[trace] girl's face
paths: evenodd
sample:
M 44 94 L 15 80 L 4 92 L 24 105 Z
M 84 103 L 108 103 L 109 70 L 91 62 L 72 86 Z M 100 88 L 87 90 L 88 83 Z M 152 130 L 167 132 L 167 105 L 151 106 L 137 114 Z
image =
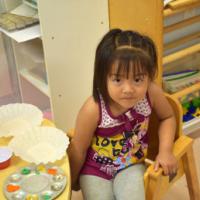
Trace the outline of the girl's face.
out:
M 139 72 L 142 70 L 138 70 L 134 73 L 131 69 L 128 74 L 127 73 L 124 69 L 124 73 L 123 71 L 118 73 L 116 64 L 114 64 L 111 69 L 111 71 L 108 75 L 107 80 L 107 88 L 110 99 L 109 103 L 111 110 L 112 111 L 116 114 L 120 114 L 126 111 L 130 108 L 134 106 L 137 102 L 145 97 L 148 87 L 149 79 L 147 74 L 143 72 Z

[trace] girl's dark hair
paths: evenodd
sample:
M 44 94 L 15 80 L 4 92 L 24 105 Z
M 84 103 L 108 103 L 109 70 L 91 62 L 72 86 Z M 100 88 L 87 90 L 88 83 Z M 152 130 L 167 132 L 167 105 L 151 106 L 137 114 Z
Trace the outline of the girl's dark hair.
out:
M 93 85 L 93 96 L 95 101 L 98 101 L 99 97 L 99 93 L 101 94 L 105 102 L 108 102 L 109 97 L 107 89 L 107 77 L 111 70 L 112 65 L 116 60 L 118 63 L 118 68 L 117 73 L 125 70 L 128 74 L 131 68 L 134 74 L 135 71 L 142 70 L 142 72 L 147 73 L 151 80 L 155 78 L 157 71 L 157 56 L 156 49 L 154 43 L 148 36 L 142 35 L 139 33 L 131 30 L 123 31 L 120 29 L 112 29 L 104 36 L 98 45 L 96 51 L 94 68 Z

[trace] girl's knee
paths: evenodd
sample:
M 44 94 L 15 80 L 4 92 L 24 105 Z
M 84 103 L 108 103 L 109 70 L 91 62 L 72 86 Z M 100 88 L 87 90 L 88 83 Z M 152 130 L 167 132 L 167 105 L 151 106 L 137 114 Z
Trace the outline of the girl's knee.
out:
M 124 170 L 123 170 L 115 177 L 113 186 L 114 192 L 115 195 L 117 200 L 122 200 L 120 199 L 126 200 L 130 199 L 130 197 L 134 200 L 144 200 L 145 198 L 144 181 L 143 176 L 145 171 L 145 167 L 141 164 L 139 164 L 130 167 Z
M 112 183 L 111 181 L 99 177 L 87 175 L 82 175 L 80 178 L 80 184 L 84 199 L 85 200 L 114 200 L 113 194 Z

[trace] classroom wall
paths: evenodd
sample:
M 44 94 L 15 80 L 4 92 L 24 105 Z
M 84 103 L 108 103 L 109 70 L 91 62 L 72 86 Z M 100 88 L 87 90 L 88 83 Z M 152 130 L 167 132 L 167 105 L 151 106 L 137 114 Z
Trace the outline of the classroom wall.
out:
M 39 0 L 38 3 L 39 15 L 41 27 L 47 73 L 48 77 L 48 81 L 50 88 L 51 104 L 56 125 L 64 130 L 74 127 L 75 119 L 80 107 L 88 96 L 91 95 L 93 70 L 94 57 L 97 44 L 103 35 L 109 30 L 108 9 L 108 5 L 107 0 L 96 1 L 90 0 L 79 1 L 67 0 Z

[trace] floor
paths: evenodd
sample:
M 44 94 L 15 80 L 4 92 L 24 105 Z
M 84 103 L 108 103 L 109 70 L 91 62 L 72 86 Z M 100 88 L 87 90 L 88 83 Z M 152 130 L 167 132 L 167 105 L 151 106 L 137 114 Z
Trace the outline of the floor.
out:
M 190 200 L 186 181 L 185 176 L 184 176 L 174 184 L 169 190 L 165 196 L 164 196 L 162 200 L 171 200 L 169 199 L 176 200 Z M 199 181 L 200 183 L 200 155 L 199 157 L 200 151 L 200 132 L 198 133 L 199 132 L 192 134 L 191 137 L 194 138 L 194 143 L 193 147 L 195 158 L 198 175 Z M 70 200 L 83 200 L 83 198 L 81 193 L 80 191 L 78 192 L 72 192 L 72 199 Z

